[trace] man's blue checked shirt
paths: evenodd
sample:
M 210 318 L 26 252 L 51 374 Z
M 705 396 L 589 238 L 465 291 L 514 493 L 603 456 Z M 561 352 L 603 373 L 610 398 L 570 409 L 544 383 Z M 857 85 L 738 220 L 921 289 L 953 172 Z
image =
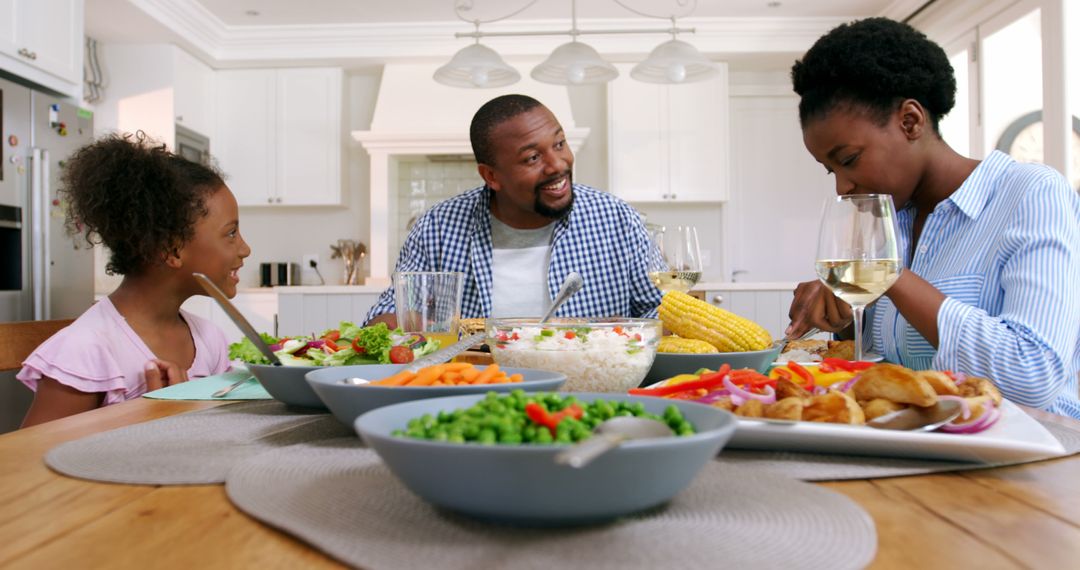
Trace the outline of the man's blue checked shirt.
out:
M 607 193 L 579 184 L 573 184 L 574 202 L 569 215 L 557 221 L 553 234 L 551 260 L 547 274 L 548 288 L 553 296 L 567 274 L 573 271 L 583 276 L 584 286 L 557 311 L 558 316 L 591 317 L 654 317 L 662 295 L 648 278 L 649 258 L 661 255 L 651 244 L 639 214 L 624 201 Z M 407 237 L 399 255 L 396 271 L 458 271 L 466 273 L 462 310 L 462 318 L 483 318 L 491 315 L 492 253 L 490 210 L 490 190 L 480 187 L 435 205 L 421 216 Z M 368 314 L 367 320 L 381 314 L 395 311 L 393 287 L 386 289 Z

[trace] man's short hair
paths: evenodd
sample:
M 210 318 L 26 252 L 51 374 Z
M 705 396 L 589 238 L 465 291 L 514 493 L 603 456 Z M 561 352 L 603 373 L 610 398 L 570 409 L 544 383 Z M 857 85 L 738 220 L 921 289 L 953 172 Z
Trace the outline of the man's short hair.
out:
M 499 124 L 542 105 L 539 101 L 529 96 L 518 94 L 511 94 L 498 97 L 487 102 L 475 113 L 470 126 L 470 138 L 473 151 L 477 163 L 494 166 L 495 150 L 491 144 L 490 137 L 492 132 Z

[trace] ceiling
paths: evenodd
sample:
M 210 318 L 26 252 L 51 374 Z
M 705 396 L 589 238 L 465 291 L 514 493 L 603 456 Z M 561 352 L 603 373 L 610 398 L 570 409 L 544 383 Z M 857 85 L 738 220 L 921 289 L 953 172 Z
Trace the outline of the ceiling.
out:
M 486 21 L 480 31 L 493 32 L 546 31 L 548 36 L 486 38 L 482 41 L 509 58 L 542 57 L 569 38 L 564 32 L 570 28 L 571 0 L 478 0 L 86 0 L 86 34 L 102 43 L 176 43 L 216 68 L 286 65 L 335 65 L 355 68 L 397 61 L 444 61 L 468 41 L 453 34 L 472 31 L 472 25 L 457 16 L 455 6 L 467 7 L 465 19 Z M 679 28 L 693 27 L 697 33 L 679 35 L 713 58 L 729 62 L 733 69 L 768 70 L 789 68 L 793 55 L 801 54 L 819 35 L 841 22 L 880 14 L 897 19 L 906 18 L 930 0 L 697 0 L 581 0 L 575 4 L 579 30 L 634 28 L 666 29 L 671 22 L 656 17 L 677 15 Z M 664 37 L 633 34 L 600 34 L 581 37 L 613 61 L 640 59 Z
M 202 0 L 201 4 L 224 23 L 231 26 L 272 25 L 307 25 L 324 24 L 456 21 L 455 5 L 472 5 L 469 19 L 489 20 L 509 15 L 528 5 L 514 20 L 555 19 L 569 19 L 571 15 L 571 0 L 537 0 L 530 6 L 528 0 Z M 698 0 L 692 15 L 699 18 L 768 17 L 864 17 L 883 13 L 896 0 Z M 583 20 L 594 18 L 642 18 L 613 0 L 582 0 L 576 3 L 577 17 Z M 695 4 L 694 0 L 619 0 L 626 6 L 643 13 L 666 17 L 672 14 L 683 16 Z

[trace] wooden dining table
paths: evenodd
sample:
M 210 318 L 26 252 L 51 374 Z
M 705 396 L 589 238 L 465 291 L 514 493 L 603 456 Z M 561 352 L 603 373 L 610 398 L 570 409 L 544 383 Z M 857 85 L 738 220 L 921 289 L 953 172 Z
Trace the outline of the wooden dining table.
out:
M 43 455 L 56 445 L 106 430 L 223 404 L 217 402 L 167 401 L 141 398 L 0 436 L 0 568 L 222 568 L 277 567 L 340 568 L 340 564 L 300 541 L 244 515 L 227 499 L 223 485 L 151 486 L 98 483 L 61 476 L 44 465 Z M 870 568 L 1080 568 L 1080 455 L 1008 467 L 893 478 L 820 483 L 823 487 L 842 493 L 864 508 L 874 520 L 878 535 L 878 552 Z M 1028 409 L 1032 415 L 1080 429 L 1080 422 Z

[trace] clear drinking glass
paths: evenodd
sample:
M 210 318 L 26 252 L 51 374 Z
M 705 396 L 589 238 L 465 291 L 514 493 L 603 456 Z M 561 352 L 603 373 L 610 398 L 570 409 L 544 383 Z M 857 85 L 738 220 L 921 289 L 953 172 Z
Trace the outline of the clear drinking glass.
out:
M 865 194 L 838 196 L 827 201 L 823 212 L 815 266 L 819 278 L 838 297 L 852 307 L 854 318 L 856 360 L 863 360 L 863 316 L 865 307 L 882 295 L 899 277 L 901 262 L 898 252 L 896 214 L 892 199 L 889 195 Z
M 404 332 L 419 333 L 439 341 L 442 348 L 458 341 L 464 282 L 464 272 L 395 272 L 392 277 L 395 293 L 396 314 L 399 326 Z
M 702 266 L 698 235 L 695 226 L 676 226 L 672 229 L 662 228 L 652 233 L 650 238 L 663 257 L 650 261 L 649 276 L 654 285 L 662 291 L 675 291 L 688 292 L 699 280 L 702 273 Z

